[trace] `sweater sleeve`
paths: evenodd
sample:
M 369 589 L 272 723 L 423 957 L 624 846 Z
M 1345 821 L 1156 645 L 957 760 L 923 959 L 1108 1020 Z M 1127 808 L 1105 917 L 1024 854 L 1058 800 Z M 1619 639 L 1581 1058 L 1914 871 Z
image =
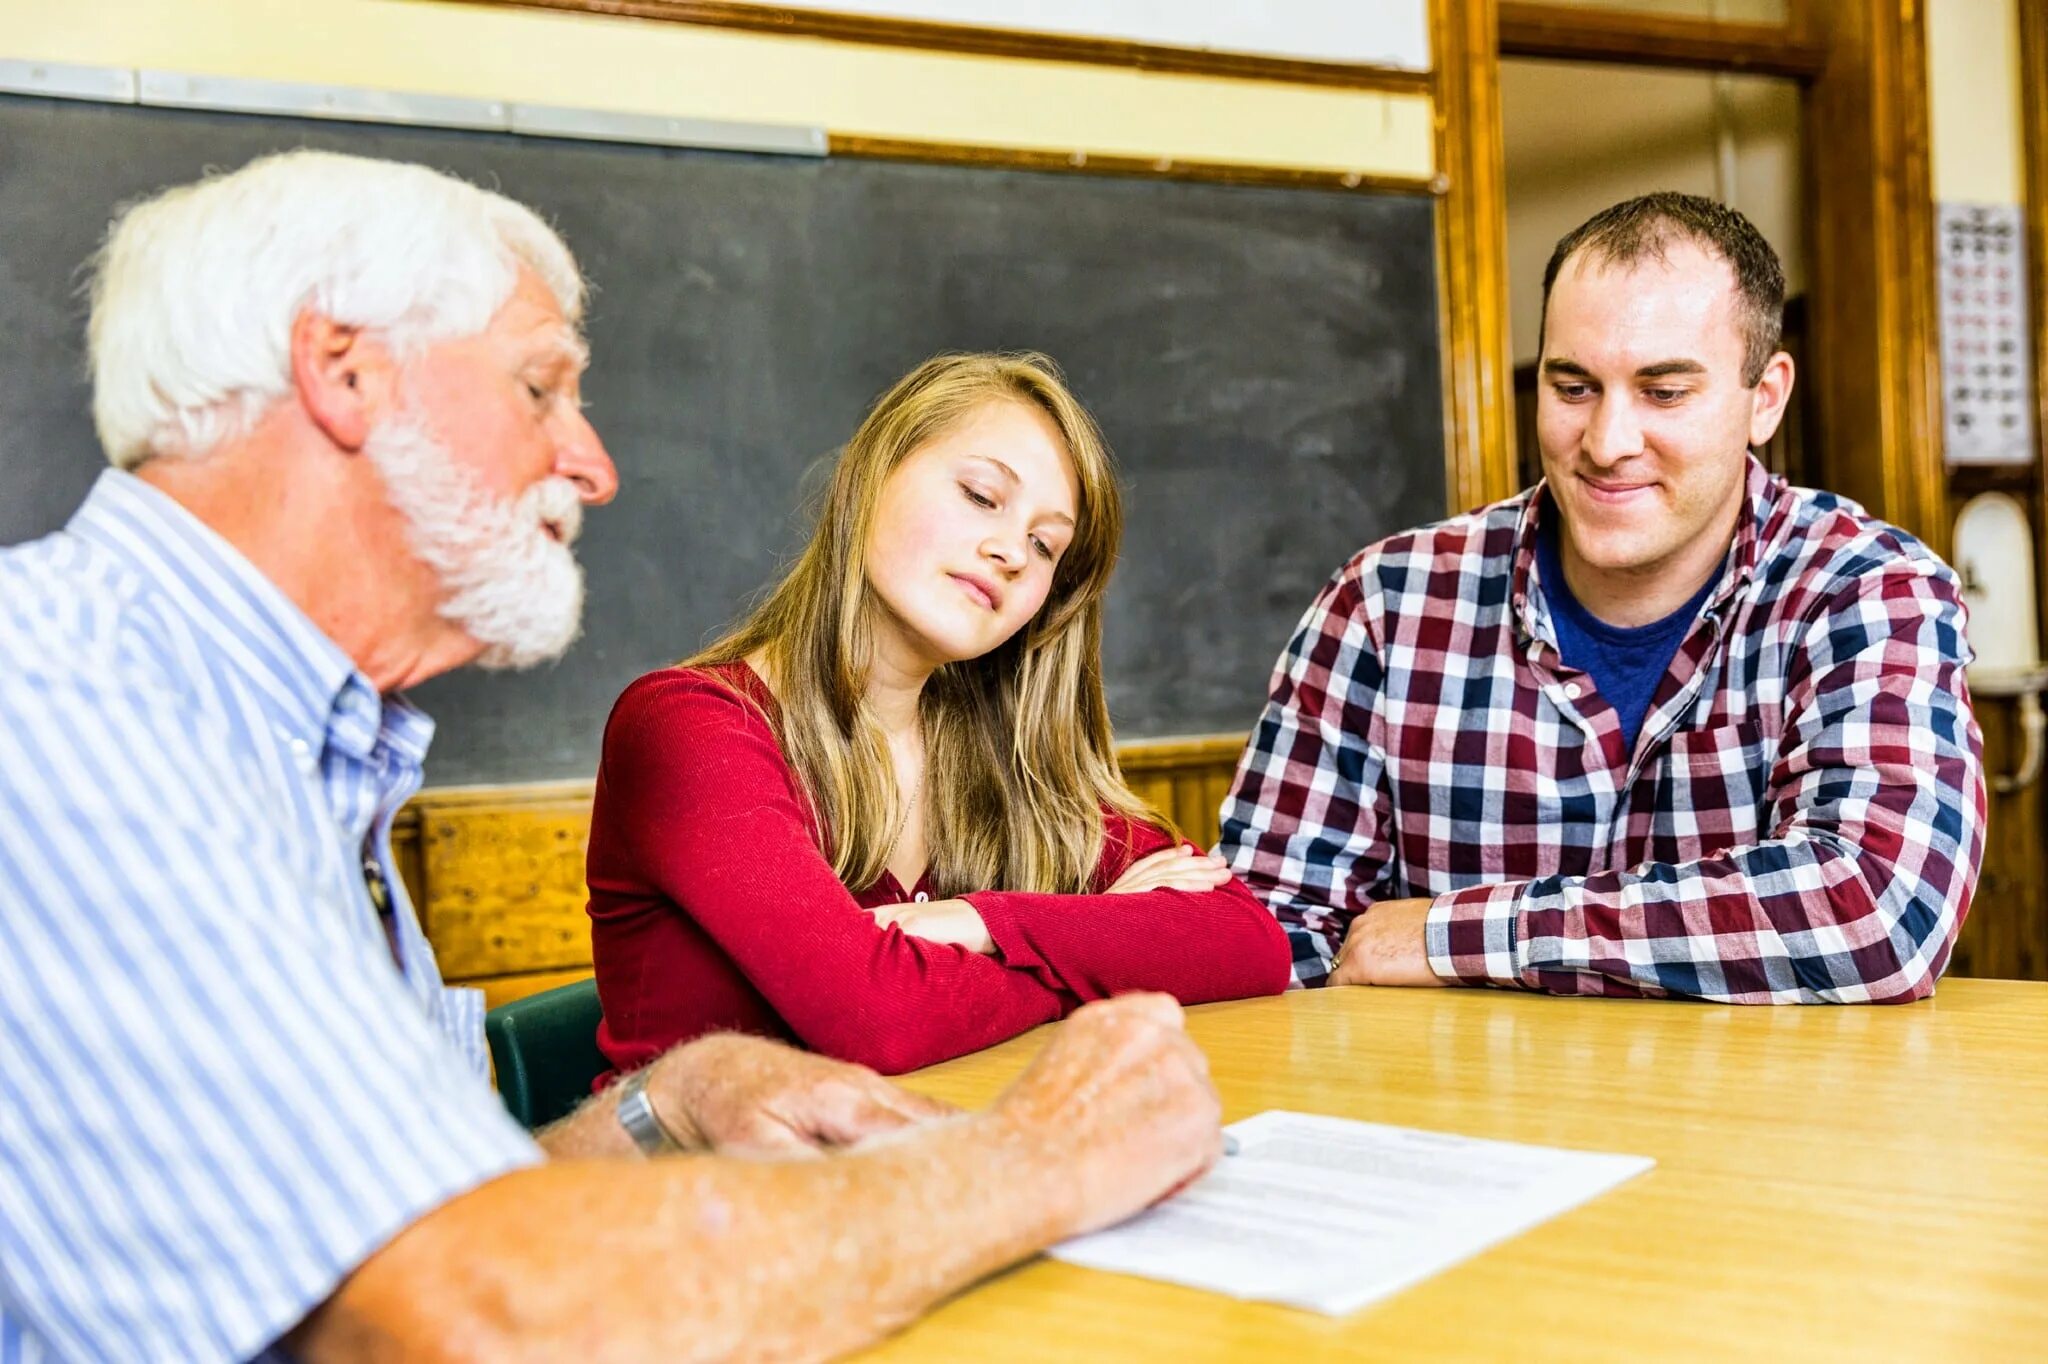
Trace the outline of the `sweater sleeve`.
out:
M 1107 813 L 1108 829 L 1092 895 L 992 891 L 968 894 L 1005 963 L 1085 1002 L 1133 990 L 1162 990 L 1189 1004 L 1278 993 L 1291 981 L 1291 949 L 1281 925 L 1234 875 L 1224 886 L 1205 892 L 1162 890 L 1117 894 L 1102 893 L 1136 860 L 1174 846 L 1174 841 L 1157 828 Z
M 765 720 L 730 690 L 700 673 L 673 669 L 644 677 L 628 688 L 613 711 L 604 739 L 593 833 L 618 842 L 650 885 L 677 907 L 676 933 L 689 932 L 682 915 L 711 937 L 803 1042 L 826 1054 L 895 1074 L 983 1048 L 1061 1016 L 1071 1004 L 1046 983 L 960 947 L 932 943 L 878 925 L 838 880 L 817 845 L 785 758 Z M 657 986 L 687 991 L 691 982 L 676 979 Z

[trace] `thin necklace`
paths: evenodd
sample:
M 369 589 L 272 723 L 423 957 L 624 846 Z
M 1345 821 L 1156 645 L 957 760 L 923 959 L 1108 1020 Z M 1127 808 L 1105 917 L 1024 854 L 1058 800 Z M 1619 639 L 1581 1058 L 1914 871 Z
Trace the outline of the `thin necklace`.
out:
M 921 764 L 917 780 L 914 784 L 909 797 L 898 814 L 893 833 L 884 857 L 885 866 L 891 861 L 904 834 L 911 814 L 921 793 L 925 774 L 925 767 Z

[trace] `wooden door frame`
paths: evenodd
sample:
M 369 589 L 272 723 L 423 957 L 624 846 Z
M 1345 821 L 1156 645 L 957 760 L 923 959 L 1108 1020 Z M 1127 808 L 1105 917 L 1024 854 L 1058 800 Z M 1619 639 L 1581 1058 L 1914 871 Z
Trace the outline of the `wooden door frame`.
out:
M 1918 536 L 1940 555 L 1950 551 L 1937 307 L 1935 211 L 1932 188 L 1924 7 L 1914 0 L 1839 0 L 1807 8 L 1805 21 L 1829 55 L 1824 71 L 1807 88 L 1803 126 L 1808 183 L 1814 434 L 1823 484 Z
M 2019 33 L 2023 228 L 2027 255 L 2035 409 L 2036 473 L 2033 521 L 2037 538 L 2048 525 L 2048 6 L 2037 0 L 2018 0 L 2017 9 Z M 2048 641 L 2048 555 L 2037 545 L 2037 609 L 2041 614 L 2044 641 Z
M 1508 304 L 1505 194 L 1495 0 L 1430 0 L 1436 164 L 1443 190 L 1438 202 L 1437 258 L 1444 399 L 1447 510 L 1453 514 L 1510 496 L 1517 490 L 1510 315 Z

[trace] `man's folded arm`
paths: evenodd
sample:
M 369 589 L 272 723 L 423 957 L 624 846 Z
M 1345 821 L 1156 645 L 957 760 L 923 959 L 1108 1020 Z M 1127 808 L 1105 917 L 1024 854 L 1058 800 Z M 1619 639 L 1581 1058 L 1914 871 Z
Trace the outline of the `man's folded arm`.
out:
M 1664 994 L 1740 1003 L 1910 1001 L 1931 993 L 1970 901 L 1982 852 L 1984 797 L 1979 738 L 1966 700 L 1961 610 L 1947 574 L 1903 563 L 1843 591 L 1800 641 L 1807 666 L 1789 677 L 1785 729 L 1771 775 L 1771 838 L 1683 863 L 1656 863 L 1585 877 L 1552 877 L 1474 887 L 1437 897 L 1425 931 L 1431 966 L 1441 976 L 1571 993 Z

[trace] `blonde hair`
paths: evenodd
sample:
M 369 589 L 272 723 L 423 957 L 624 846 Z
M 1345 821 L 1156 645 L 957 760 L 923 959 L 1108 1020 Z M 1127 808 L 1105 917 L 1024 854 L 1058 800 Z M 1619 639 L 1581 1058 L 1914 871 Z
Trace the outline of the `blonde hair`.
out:
M 1102 603 L 1122 533 L 1121 502 L 1110 453 L 1095 423 L 1042 354 L 946 354 L 926 361 L 879 398 L 837 460 L 812 537 L 793 566 L 745 621 L 683 666 L 731 664 L 759 652 L 767 661 L 780 709 L 778 736 L 811 806 L 836 876 L 856 891 L 876 882 L 884 869 L 901 799 L 883 730 L 864 698 L 875 603 L 867 581 L 866 551 L 883 484 L 904 459 L 991 401 L 1014 401 L 1046 413 L 1060 434 L 1080 485 L 1075 532 L 1039 612 L 1013 637 L 981 657 L 943 666 L 928 679 L 919 702 L 926 743 L 925 796 L 931 882 L 941 898 L 989 888 L 1075 894 L 1088 890 L 1105 840 L 1103 809 L 1168 826 L 1123 781 L 1115 755 L 1100 665 Z

